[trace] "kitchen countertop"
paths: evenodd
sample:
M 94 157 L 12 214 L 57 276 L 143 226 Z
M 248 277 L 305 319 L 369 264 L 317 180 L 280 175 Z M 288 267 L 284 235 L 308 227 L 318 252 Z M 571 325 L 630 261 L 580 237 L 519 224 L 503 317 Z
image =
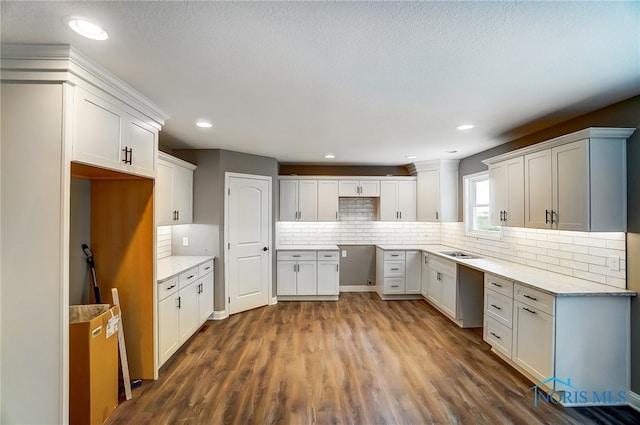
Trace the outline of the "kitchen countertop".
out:
M 168 256 L 157 261 L 157 282 L 160 283 L 181 273 L 186 270 L 215 258 L 212 256 Z
M 636 292 L 597 283 L 516 263 L 489 257 L 469 251 L 442 245 L 375 245 L 384 250 L 414 250 L 423 251 L 460 264 L 488 273 L 500 276 L 551 294 L 557 296 L 635 296 Z M 460 251 L 481 257 L 476 259 L 462 259 L 441 254 L 441 251 Z
M 333 250 L 338 251 L 339 247 L 336 245 L 300 245 L 288 246 L 284 245 L 282 246 L 278 246 L 275 250 L 282 251 L 286 250 L 289 251 L 302 251 L 307 250 L 322 251 Z

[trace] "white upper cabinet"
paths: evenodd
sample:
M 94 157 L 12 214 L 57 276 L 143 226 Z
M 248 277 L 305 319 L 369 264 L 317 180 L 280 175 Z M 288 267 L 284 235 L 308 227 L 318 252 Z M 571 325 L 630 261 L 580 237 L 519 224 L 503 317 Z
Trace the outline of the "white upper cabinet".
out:
M 400 181 L 380 181 L 380 221 L 416 221 L 416 180 L 404 180 Z
M 458 166 L 459 160 L 431 160 L 414 163 L 412 166 L 417 176 L 417 221 L 436 222 L 458 222 Z
M 189 224 L 193 222 L 193 173 L 196 166 L 159 151 L 158 158 L 158 162 L 155 195 L 155 203 L 156 225 Z
M 157 128 L 134 116 L 129 111 L 126 105 L 106 94 L 99 96 L 79 87 L 74 87 L 74 106 L 72 152 L 72 160 L 82 163 L 148 177 L 155 177 L 155 161 L 157 149 L 158 132 Z
M 338 180 L 318 180 L 318 198 L 317 217 L 317 221 L 338 221 L 339 203 Z
M 520 227 L 524 227 L 524 166 L 523 157 L 516 158 L 489 165 L 490 187 L 490 220 L 492 225 L 501 226 Z
M 524 176 L 524 226 L 535 228 L 586 231 L 626 231 L 626 139 L 636 130 L 620 128 L 589 128 L 482 161 L 490 166 L 490 170 L 512 160 L 523 158 Z M 498 196 L 492 199 L 493 222 L 496 211 L 501 211 L 505 199 Z M 510 171 L 493 171 L 497 181 Z M 518 226 L 509 222 L 511 206 L 510 197 L 507 209 L 507 225 Z
M 339 196 L 344 197 L 380 197 L 380 180 L 339 180 Z
M 317 180 L 290 180 L 280 180 L 280 221 L 317 221 L 318 186 Z

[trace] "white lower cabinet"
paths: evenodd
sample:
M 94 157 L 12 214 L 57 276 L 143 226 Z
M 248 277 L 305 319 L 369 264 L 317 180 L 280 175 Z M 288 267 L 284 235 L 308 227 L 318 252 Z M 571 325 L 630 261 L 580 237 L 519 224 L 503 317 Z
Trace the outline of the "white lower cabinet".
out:
M 427 288 L 427 300 L 433 305 L 447 315 L 456 320 L 460 319 L 460 314 L 456 265 L 454 261 L 448 260 L 430 255 Z
M 300 297 L 308 297 L 329 296 L 337 298 L 339 294 L 339 250 L 323 250 L 319 251 L 311 250 L 292 251 L 286 250 L 277 251 L 277 269 L 276 273 L 277 285 L 277 292 L 279 299 L 300 299 Z
M 422 259 L 420 251 L 406 251 L 406 255 L 405 259 L 406 263 L 406 279 L 405 292 L 408 294 L 421 294 L 421 271 L 422 267 L 421 262 Z
M 209 260 L 197 266 L 189 269 L 176 276 L 158 284 L 158 355 L 159 365 L 163 364 L 191 337 L 213 312 L 214 301 L 213 294 L 214 285 L 213 260 Z
M 619 404 L 623 402 L 619 395 L 628 392 L 629 360 L 630 302 L 629 297 L 568 295 L 556 296 L 504 278 L 485 273 L 484 298 L 484 318 L 483 339 L 492 346 L 493 351 L 537 385 L 541 385 L 547 392 L 553 391 L 561 404 L 569 406 L 588 405 Z
M 421 292 L 422 279 L 421 275 L 422 269 L 421 263 L 422 259 L 420 251 L 388 250 L 378 247 L 376 251 L 376 290 L 383 299 L 387 295 L 419 295 Z
M 426 299 L 428 296 L 428 287 L 429 265 L 429 254 L 426 252 L 422 252 L 421 257 L 421 293 Z

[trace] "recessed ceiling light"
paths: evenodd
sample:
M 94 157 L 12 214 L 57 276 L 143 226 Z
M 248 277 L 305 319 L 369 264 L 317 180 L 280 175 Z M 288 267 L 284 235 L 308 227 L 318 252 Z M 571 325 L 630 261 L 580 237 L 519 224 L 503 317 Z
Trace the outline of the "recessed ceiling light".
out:
M 471 129 L 475 127 L 475 125 L 471 124 L 463 124 L 465 125 L 460 125 L 455 128 L 458 130 L 467 130 Z
M 406 156 L 406 159 L 415 159 L 418 157 L 415 155 L 410 155 Z
M 329 159 L 334 159 L 335 157 L 335 155 L 331 153 L 327 153 L 329 154 L 324 155 L 324 158 Z
M 99 26 L 93 23 L 83 19 L 75 18 L 70 18 L 68 22 L 69 27 L 74 31 L 84 37 L 95 40 L 104 40 L 108 39 L 108 35 L 106 31 Z
M 196 122 L 196 126 L 200 127 L 201 128 L 212 128 L 213 126 L 213 124 L 207 121 L 201 120 Z

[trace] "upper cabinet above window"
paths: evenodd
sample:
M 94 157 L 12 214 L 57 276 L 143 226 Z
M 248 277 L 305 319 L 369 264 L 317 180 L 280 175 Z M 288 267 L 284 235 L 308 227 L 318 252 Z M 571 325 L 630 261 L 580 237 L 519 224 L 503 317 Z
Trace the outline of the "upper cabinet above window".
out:
M 495 168 L 522 159 L 524 175 L 523 187 L 524 227 L 584 231 L 626 231 L 626 139 L 636 130 L 620 128 L 589 128 L 483 161 L 491 169 L 492 188 L 504 188 L 503 176 L 506 171 L 496 173 Z M 508 201 L 509 208 L 505 209 L 504 199 L 494 193 L 490 207 L 492 220 L 502 211 L 506 211 L 506 225 L 518 226 L 509 222 L 509 209 L 518 211 L 520 207 Z

